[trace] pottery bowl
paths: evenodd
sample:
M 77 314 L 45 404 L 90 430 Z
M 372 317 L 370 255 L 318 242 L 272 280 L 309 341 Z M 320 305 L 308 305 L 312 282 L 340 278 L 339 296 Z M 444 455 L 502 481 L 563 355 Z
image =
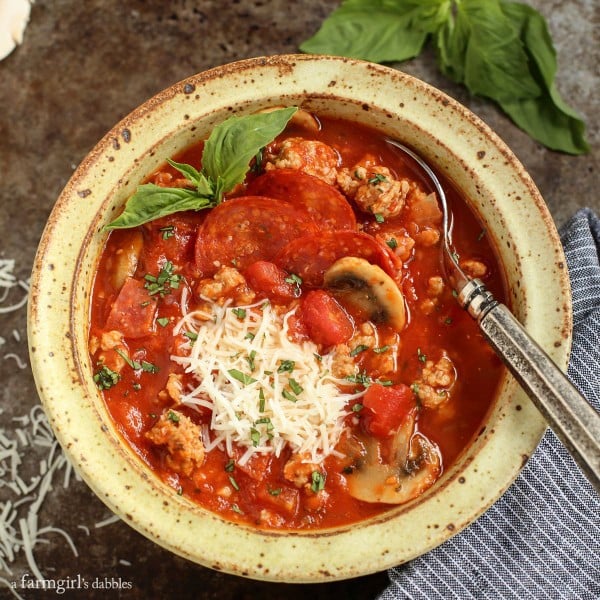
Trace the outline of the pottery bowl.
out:
M 321 115 L 342 117 L 370 125 L 412 147 L 461 189 L 497 248 L 506 273 L 510 306 L 520 321 L 561 367 L 566 366 L 570 344 L 571 319 L 568 278 L 559 238 L 543 200 L 521 164 L 499 138 L 471 112 L 441 92 L 397 70 L 358 61 L 331 57 L 295 55 L 252 59 L 210 70 L 177 83 L 143 104 L 113 128 L 84 159 L 58 199 L 41 240 L 32 277 L 29 315 L 31 363 L 42 402 L 58 440 L 81 476 L 106 505 L 136 530 L 173 552 L 205 566 L 256 579 L 293 582 L 315 582 L 359 576 L 405 562 L 432 549 L 474 521 L 506 490 L 536 447 L 546 427 L 544 420 L 508 374 L 481 433 L 440 481 L 420 501 L 392 509 L 382 517 L 336 530 L 287 533 L 257 530 L 225 521 L 179 496 L 148 471 L 117 433 L 94 382 L 87 347 L 90 295 L 95 269 L 107 235 L 102 228 L 114 218 L 136 187 L 170 155 L 206 137 L 214 126 L 232 114 L 248 114 L 270 106 L 296 105 Z

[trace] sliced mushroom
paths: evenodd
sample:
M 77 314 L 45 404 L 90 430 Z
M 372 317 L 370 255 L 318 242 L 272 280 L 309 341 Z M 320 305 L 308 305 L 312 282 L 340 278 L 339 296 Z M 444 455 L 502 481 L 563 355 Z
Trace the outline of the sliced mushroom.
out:
M 126 243 L 121 246 L 114 254 L 111 272 L 111 283 L 115 290 L 120 290 L 127 278 L 133 276 L 135 273 L 143 246 L 143 237 L 141 232 L 135 230 L 127 239 Z
M 380 441 L 372 436 L 362 441 L 367 451 L 351 474 L 347 475 L 347 484 L 350 495 L 357 499 L 371 503 L 403 504 L 420 495 L 436 481 L 441 471 L 441 464 L 439 452 L 436 446 L 420 433 L 414 433 L 414 417 L 407 419 L 394 436 L 389 452 L 384 452 Z M 382 456 L 389 456 L 388 461 Z
M 387 323 L 398 331 L 402 330 L 406 323 L 406 311 L 403 295 L 394 281 L 378 266 L 370 263 L 364 259 L 353 257 L 344 257 L 335 262 L 324 274 L 325 287 L 329 288 L 341 302 L 354 309 L 376 323 Z

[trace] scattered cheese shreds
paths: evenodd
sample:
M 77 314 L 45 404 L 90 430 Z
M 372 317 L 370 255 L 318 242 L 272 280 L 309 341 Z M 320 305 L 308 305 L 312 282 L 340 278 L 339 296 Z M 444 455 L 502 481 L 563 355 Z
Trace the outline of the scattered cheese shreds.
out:
M 77 551 L 69 534 L 63 530 L 52 526 L 38 527 L 38 513 L 41 505 L 52 488 L 56 473 L 62 470 L 68 472 L 73 468 L 58 447 L 58 443 L 53 436 L 41 406 L 37 405 L 31 409 L 30 414 L 12 419 L 20 425 L 9 431 L 0 427 L 0 487 L 8 488 L 12 493 L 12 498 L 7 498 L 8 493 L 3 493 L 0 503 L 0 571 L 11 573 L 10 565 L 21 550 L 25 554 L 30 570 L 37 578 L 41 573 L 36 563 L 33 551 L 36 544 L 47 542 L 46 536 L 50 533 L 58 533 L 64 537 L 76 556 Z M 28 481 L 23 479 L 19 471 L 26 458 L 34 458 L 40 451 L 48 457 L 40 462 L 39 474 L 31 476 Z
M 119 521 L 121 519 L 116 515 L 113 514 L 99 522 L 95 523 L 94 527 L 97 528 L 101 528 L 112 524 Z
M 25 293 L 16 303 L 6 306 L 0 306 L 0 314 L 10 313 L 18 310 L 27 304 L 29 288 L 29 282 L 18 280 L 14 273 L 15 261 L 12 259 L 6 259 L 0 258 L 0 304 L 3 304 L 7 299 L 11 289 L 17 287 L 21 288 Z
M 30 572 L 39 579 L 43 579 L 43 575 L 36 562 L 34 552 L 36 545 L 50 543 L 50 536 L 58 535 L 66 541 L 74 556 L 78 556 L 78 551 L 70 534 L 63 529 L 52 524 L 40 524 L 40 508 L 58 482 L 67 490 L 74 475 L 77 480 L 82 481 L 60 448 L 41 405 L 37 404 L 25 414 L 12 417 L 11 427 L 0 427 L 0 572 L 9 576 L 13 574 L 11 565 L 21 553 L 25 555 Z M 20 280 L 14 274 L 15 260 L 0 258 L 0 314 L 15 312 L 24 307 L 28 299 L 29 282 Z M 9 352 L 2 358 L 14 360 L 20 369 L 26 368 L 27 364 L 17 353 Z M 0 588 L 8 588 L 15 598 L 21 598 L 6 577 L 0 577 Z M 97 523 L 95 527 L 101 527 L 120 520 L 114 515 Z M 8 306 L 4 305 L 17 290 L 26 294 Z M 21 337 L 17 329 L 12 329 L 13 342 L 21 343 Z M 0 346 L 7 344 L 7 338 L 0 336 Z M 89 535 L 90 529 L 84 525 L 77 525 Z M 32 473 L 32 467 L 38 462 L 37 472 Z
M 255 453 L 280 453 L 287 444 L 307 461 L 319 464 L 333 450 L 342 432 L 350 401 L 363 395 L 343 393 L 338 386 L 340 382 L 331 375 L 332 355 L 318 357 L 316 345 L 310 341 L 295 343 L 288 338 L 288 322 L 294 311 L 281 315 L 267 302 L 240 307 L 210 305 L 211 312 L 196 311 L 185 314 L 175 329 L 176 334 L 183 332 L 191 335 L 188 355 L 170 357 L 193 375 L 198 386 L 182 395 L 181 402 L 189 406 L 202 406 L 212 410 L 210 429 L 211 440 L 205 439 L 207 452 L 219 445 L 231 456 L 236 445 L 245 451 L 238 461 L 242 465 Z

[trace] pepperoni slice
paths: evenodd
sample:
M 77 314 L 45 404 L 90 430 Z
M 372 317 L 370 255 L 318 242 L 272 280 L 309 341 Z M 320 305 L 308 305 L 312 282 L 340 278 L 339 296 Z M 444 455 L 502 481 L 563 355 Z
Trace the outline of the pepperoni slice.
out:
M 269 171 L 259 177 L 249 184 L 247 194 L 266 196 L 288 201 L 295 205 L 305 207 L 311 215 L 324 229 L 335 230 L 356 230 L 356 219 L 351 206 L 346 199 L 337 189 L 320 179 L 316 177 L 295 169 L 284 168 Z
M 235 266 L 241 270 L 259 260 L 272 261 L 286 244 L 308 232 L 314 235 L 319 229 L 306 209 L 278 199 L 256 196 L 243 196 L 223 202 L 209 213 L 199 229 L 195 249 L 196 264 L 202 277 L 211 277 L 222 265 Z
M 153 324 L 157 306 L 155 302 L 148 302 L 150 297 L 143 281 L 128 277 L 123 285 L 111 309 L 105 326 L 105 330 L 118 330 L 125 336 L 131 338 L 140 338 L 149 335 L 153 332 Z
M 335 262 L 342 257 L 349 256 L 361 258 L 378 265 L 394 278 L 398 273 L 388 253 L 377 240 L 362 232 L 344 231 L 325 231 L 317 234 L 306 235 L 292 241 L 285 246 L 274 262 L 289 273 L 293 273 L 301 277 L 304 284 L 311 287 L 318 287 L 322 285 L 324 272 Z

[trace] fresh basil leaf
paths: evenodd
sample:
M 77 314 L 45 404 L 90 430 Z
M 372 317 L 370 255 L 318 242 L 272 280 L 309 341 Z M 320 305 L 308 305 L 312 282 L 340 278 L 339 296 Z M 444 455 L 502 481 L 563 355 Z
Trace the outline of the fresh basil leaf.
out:
M 543 89 L 539 97 L 523 100 L 510 100 L 502 102 L 501 106 L 514 122 L 533 138 L 552 149 L 574 154 L 582 154 L 589 151 L 589 145 L 585 138 L 585 124 L 577 113 L 563 101 L 555 85 L 555 77 L 557 69 L 556 54 L 545 20 L 535 9 L 523 4 L 512 2 L 503 2 L 502 7 L 505 14 L 519 30 L 530 58 L 531 70 Z
M 488 97 L 500 105 L 513 121 L 535 139 L 552 149 L 578 154 L 590 150 L 585 135 L 585 125 L 577 113 L 562 100 L 555 86 L 556 61 L 551 39 L 543 17 L 534 9 L 526 5 L 505 0 L 345 0 L 323 23 L 320 30 L 299 47 L 304 52 L 339 55 L 379 62 L 403 61 L 419 54 L 430 35 L 435 43 L 441 72 L 458 83 L 465 84 L 472 94 Z
M 347 0 L 327 18 L 318 32 L 299 46 L 301 50 L 308 53 L 335 54 L 377 62 L 402 61 L 418 55 L 421 51 L 429 34 L 436 30 L 445 20 L 451 5 L 450 0 Z
M 435 42 L 437 47 L 439 68 L 442 73 L 451 79 L 459 83 L 463 83 L 465 78 L 465 72 L 467 45 L 469 40 L 470 28 L 467 19 L 450 16 L 435 34 Z
M 204 174 L 200 172 L 194 167 L 186 163 L 179 163 L 171 159 L 167 159 L 168 164 L 176 169 L 195 186 L 198 193 L 203 196 L 211 196 L 214 192 L 213 187 L 210 182 Z
M 195 186 L 196 191 L 184 188 L 166 187 L 149 184 L 140 185 L 135 193 L 127 202 L 123 213 L 108 225 L 106 229 L 130 228 L 181 211 L 209 208 L 219 204 L 224 194 L 243 181 L 249 168 L 250 160 L 257 155 L 260 150 L 284 130 L 290 118 L 297 111 L 297 107 L 290 107 L 269 112 L 230 118 L 215 127 L 205 143 L 202 158 L 202 172 L 191 165 L 167 159 L 168 163 L 176 169 Z
M 195 191 L 182 188 L 161 187 L 154 184 L 139 185 L 135 194 L 129 198 L 123 213 L 108 225 L 107 230 L 134 227 L 159 218 L 184 210 L 197 210 L 215 205 L 212 199 L 198 195 Z
M 541 89 L 529 71 L 529 60 L 519 35 L 519 31 L 502 10 L 500 0 L 462 0 L 457 6 L 454 29 L 444 32 L 452 58 L 451 64 L 453 70 L 444 69 L 444 63 L 440 62 L 440 66 L 445 74 L 466 85 L 472 94 L 483 96 L 499 101 L 526 98 L 534 98 L 540 95 Z
M 217 192 L 216 197 L 219 202 L 222 193 L 230 190 L 236 185 L 243 181 L 249 168 L 249 163 L 259 150 L 269 143 L 284 130 L 292 115 L 297 111 L 297 107 L 289 107 L 269 112 L 231 117 L 213 129 L 205 144 L 202 157 L 202 171 L 211 181 L 216 183 Z
M 199 171 L 194 167 L 186 163 L 180 163 L 168 158 L 167 163 L 179 171 L 186 178 L 195 185 L 200 179 L 201 175 Z

